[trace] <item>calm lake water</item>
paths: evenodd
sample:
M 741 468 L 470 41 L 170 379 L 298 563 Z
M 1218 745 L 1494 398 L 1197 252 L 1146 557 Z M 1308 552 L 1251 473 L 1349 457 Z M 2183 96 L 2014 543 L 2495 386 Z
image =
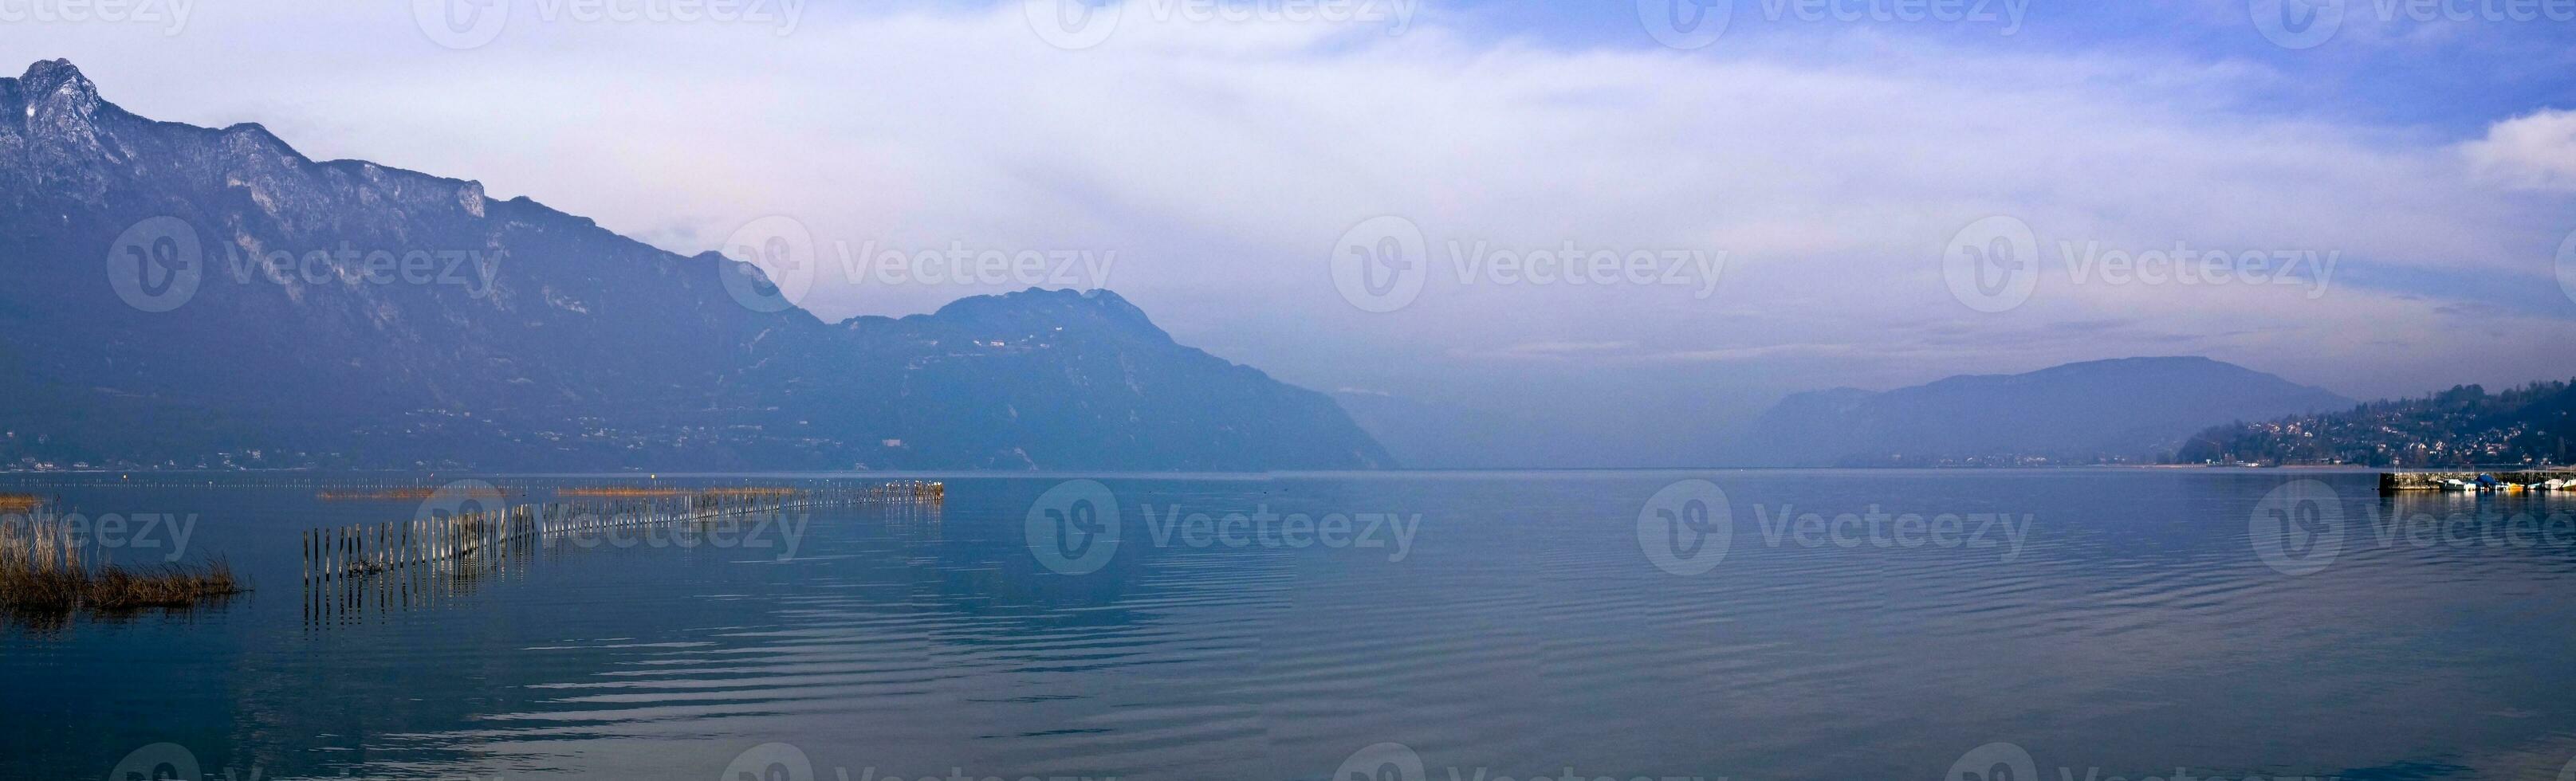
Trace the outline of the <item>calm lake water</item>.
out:
M 257 590 L 205 611 L 0 631 L 0 779 L 101 778 L 136 756 L 178 767 L 173 748 L 213 777 L 826 779 L 1071 777 L 1151 779 L 1849 778 L 2168 777 L 2561 778 L 2576 750 L 2576 504 L 2537 496 L 2377 496 L 2370 473 L 2202 470 L 1768 471 L 1219 476 L 949 477 L 941 506 L 835 508 L 759 528 L 616 543 L 559 538 L 472 578 L 447 578 L 316 616 L 295 543 L 304 528 L 411 518 L 419 500 L 320 501 L 310 485 L 42 486 L 68 513 L 193 516 L 186 557 L 226 556 Z M 551 478 L 491 478 L 496 482 L 541 502 Z M 119 561 L 144 562 L 166 550 L 125 547 Z

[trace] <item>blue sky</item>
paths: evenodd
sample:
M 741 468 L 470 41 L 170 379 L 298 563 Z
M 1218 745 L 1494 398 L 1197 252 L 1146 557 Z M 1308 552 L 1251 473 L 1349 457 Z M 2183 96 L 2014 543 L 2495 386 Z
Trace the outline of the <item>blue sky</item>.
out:
M 1770 22 L 1765 0 L 1739 0 L 1723 37 L 1705 51 L 1709 56 L 1790 55 L 1806 50 L 1819 59 L 1832 59 L 1834 39 L 1857 31 L 1974 50 L 2151 59 L 2199 67 L 2236 67 L 2277 72 L 2276 85 L 2231 108 L 2248 111 L 2335 115 L 2360 121 L 2417 125 L 2474 136 L 2494 120 L 2550 105 L 2565 106 L 2576 94 L 2576 24 L 2543 22 L 2417 21 L 2404 6 L 2384 22 L 2376 0 L 2352 0 L 2352 10 L 2334 37 L 2312 48 L 2292 50 L 2271 43 L 2251 22 L 2252 8 L 2246 2 L 2029 2 L 2019 27 L 2007 33 L 2002 22 L 1800 21 L 1793 16 Z M 1497 37 L 1522 36 L 1568 47 L 1645 45 L 1630 3 L 1432 3 L 1424 13 L 1472 16 L 1481 30 Z M 1858 11 L 1895 7 L 1895 3 L 1852 2 L 1835 6 Z M 2008 20 L 2007 3 L 1995 0 L 1985 10 Z M 2479 12 L 2480 2 L 2450 3 L 2452 10 Z
M 1181 340 L 1312 388 L 1395 394 L 1527 426 L 1534 451 L 1579 435 L 1598 461 L 1677 463 L 1782 393 L 1840 385 L 1876 387 L 2130 355 L 2205 354 L 2363 398 L 2576 374 L 2576 350 L 2495 349 L 2576 342 L 2576 268 L 2553 253 L 2576 228 L 2576 0 L 2454 1 L 2459 20 L 2411 21 L 2402 5 L 2346 0 L 2332 37 L 2275 42 L 2253 20 L 2288 0 L 2029 4 L 2018 20 L 1901 20 L 1894 0 L 1825 4 L 1860 19 L 1811 21 L 1766 0 L 1736 0 L 1722 34 L 1667 47 L 1647 27 L 1659 0 L 1544 4 L 1423 2 L 1395 35 L 1380 3 L 1216 5 L 1126 0 L 1096 41 L 1048 29 L 1053 2 L 768 5 L 769 19 L 681 20 L 624 0 L 625 17 L 544 0 L 503 0 L 497 26 L 436 31 L 415 12 L 473 7 L 423 3 L 193 5 L 186 23 L 0 20 L 0 57 L 74 59 L 120 104 L 152 117 L 212 125 L 256 120 L 316 158 L 355 157 L 484 182 L 495 197 L 528 196 L 677 252 L 757 245 L 789 225 L 801 304 L 826 316 L 914 312 L 1033 281 L 1009 272 L 963 283 L 886 276 L 877 260 L 949 252 L 1065 259 L 1037 284 L 1111 288 L 1134 300 Z M 2295 272 L 2189 283 L 2163 272 L 2184 254 L 2262 273 L 2291 258 Z M 1381 257 L 1410 261 L 1411 285 L 1385 297 L 1356 280 L 1404 280 Z M 1567 256 L 1648 265 L 1561 273 Z M 1991 291 L 1974 274 L 2017 268 Z

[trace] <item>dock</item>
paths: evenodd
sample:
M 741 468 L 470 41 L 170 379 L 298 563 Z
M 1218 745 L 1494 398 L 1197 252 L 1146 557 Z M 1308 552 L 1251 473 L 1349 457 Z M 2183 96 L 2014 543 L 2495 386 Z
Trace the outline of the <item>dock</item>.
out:
M 2382 493 L 2419 490 L 2440 490 L 2444 480 L 2472 481 L 2481 475 L 2491 475 L 2503 482 L 2519 484 L 2537 483 L 2555 479 L 2562 480 L 2576 479 L 2576 468 L 2548 468 L 2542 469 L 2470 471 L 2424 471 L 2384 472 L 2380 474 L 2378 488 Z

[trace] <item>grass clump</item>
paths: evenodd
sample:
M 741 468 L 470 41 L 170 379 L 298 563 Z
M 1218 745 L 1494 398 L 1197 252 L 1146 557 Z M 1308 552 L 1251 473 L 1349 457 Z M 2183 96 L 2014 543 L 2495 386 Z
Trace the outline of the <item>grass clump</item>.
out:
M 171 609 L 192 607 L 202 602 L 239 593 L 245 590 L 225 560 L 189 565 L 173 563 L 132 567 L 88 560 L 83 545 L 56 525 L 22 515 L 0 522 L 0 610 L 22 617 L 65 616 L 75 612 L 121 613 L 153 608 Z

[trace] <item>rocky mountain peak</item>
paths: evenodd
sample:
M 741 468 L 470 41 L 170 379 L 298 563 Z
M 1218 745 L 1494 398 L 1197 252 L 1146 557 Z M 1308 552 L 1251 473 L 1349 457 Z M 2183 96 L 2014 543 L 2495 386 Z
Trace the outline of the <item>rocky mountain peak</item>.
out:
M 16 118 L 29 123 L 75 121 L 85 125 L 94 122 L 102 104 L 94 84 L 67 60 L 36 61 L 16 82 L 15 90 L 0 90 L 0 94 L 14 91 Z

